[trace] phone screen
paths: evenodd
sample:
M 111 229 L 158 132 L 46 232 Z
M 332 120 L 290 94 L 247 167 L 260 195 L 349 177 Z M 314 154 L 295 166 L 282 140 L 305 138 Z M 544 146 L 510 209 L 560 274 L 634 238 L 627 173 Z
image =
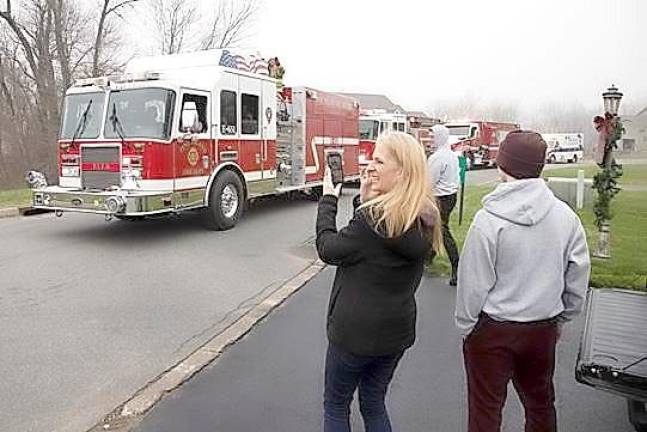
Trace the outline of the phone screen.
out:
M 330 168 L 331 172 L 332 180 L 333 184 L 336 185 L 343 182 L 343 178 L 342 159 L 341 155 L 338 153 L 327 153 L 327 163 Z

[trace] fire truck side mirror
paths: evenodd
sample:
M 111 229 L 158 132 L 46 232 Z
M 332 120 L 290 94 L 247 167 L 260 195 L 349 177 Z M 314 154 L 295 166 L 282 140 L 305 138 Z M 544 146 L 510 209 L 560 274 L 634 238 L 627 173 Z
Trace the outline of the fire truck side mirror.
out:
M 181 118 L 181 125 L 182 131 L 192 133 L 197 131 L 198 127 L 198 115 L 197 108 L 195 102 L 186 101 L 183 106 Z

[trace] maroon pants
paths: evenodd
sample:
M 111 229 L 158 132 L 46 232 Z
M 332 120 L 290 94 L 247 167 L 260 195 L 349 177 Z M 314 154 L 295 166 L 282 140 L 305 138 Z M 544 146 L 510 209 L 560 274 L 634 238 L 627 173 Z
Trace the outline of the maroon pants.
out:
M 500 432 L 502 411 L 507 395 L 507 385 L 511 379 L 523 405 L 525 412 L 525 432 L 553 432 L 557 430 L 554 403 L 553 377 L 555 357 L 555 348 L 558 337 L 557 324 L 550 320 L 530 323 L 496 322 L 483 313 L 473 332 L 466 338 L 463 347 L 468 390 L 469 432 Z

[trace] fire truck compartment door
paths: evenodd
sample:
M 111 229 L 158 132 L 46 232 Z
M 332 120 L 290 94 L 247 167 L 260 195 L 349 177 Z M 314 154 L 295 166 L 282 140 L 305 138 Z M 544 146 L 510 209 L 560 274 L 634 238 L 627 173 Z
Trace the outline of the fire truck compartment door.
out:
M 276 111 L 277 105 L 276 86 L 274 82 L 262 81 L 261 94 L 260 119 L 261 129 L 261 138 L 263 142 L 262 161 L 263 179 L 276 179 L 276 168 L 277 164 L 276 155 Z

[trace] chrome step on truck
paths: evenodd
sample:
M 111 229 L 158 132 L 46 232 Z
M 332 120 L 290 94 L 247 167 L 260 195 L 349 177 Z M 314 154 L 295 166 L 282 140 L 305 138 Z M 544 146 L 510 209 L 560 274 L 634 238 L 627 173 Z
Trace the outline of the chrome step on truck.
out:
M 647 432 L 647 292 L 640 292 L 615 289 L 591 289 L 588 294 L 585 326 L 575 371 L 576 378 L 578 382 L 627 398 L 629 420 L 637 432 Z

